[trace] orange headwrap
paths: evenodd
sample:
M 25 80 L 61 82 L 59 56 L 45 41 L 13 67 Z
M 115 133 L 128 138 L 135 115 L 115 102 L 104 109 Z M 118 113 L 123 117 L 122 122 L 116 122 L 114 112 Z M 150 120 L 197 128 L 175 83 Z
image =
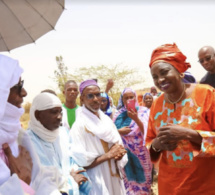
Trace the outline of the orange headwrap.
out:
M 173 66 L 181 73 L 185 72 L 191 66 L 189 63 L 185 62 L 186 60 L 186 56 L 183 55 L 181 51 L 180 51 L 175 43 L 171 44 L 166 44 L 159 47 L 154 50 L 151 57 L 151 61 L 149 65 L 151 69 L 152 65 L 158 62 L 165 62 L 170 64 Z

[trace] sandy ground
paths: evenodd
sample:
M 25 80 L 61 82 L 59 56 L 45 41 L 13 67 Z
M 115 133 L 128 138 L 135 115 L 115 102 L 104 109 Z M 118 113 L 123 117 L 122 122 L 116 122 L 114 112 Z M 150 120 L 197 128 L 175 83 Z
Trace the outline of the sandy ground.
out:
M 154 181 L 152 187 L 153 193 L 150 195 L 158 195 L 158 190 L 157 179 L 157 175 L 154 176 Z

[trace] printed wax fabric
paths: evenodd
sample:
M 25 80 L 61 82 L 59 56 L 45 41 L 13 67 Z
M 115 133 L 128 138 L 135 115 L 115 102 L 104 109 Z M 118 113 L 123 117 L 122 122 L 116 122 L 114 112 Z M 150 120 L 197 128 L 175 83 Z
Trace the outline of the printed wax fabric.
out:
M 153 64 L 160 62 L 165 62 L 172 65 L 173 66 L 177 69 L 179 73 L 183 73 L 184 72 L 189 68 L 191 67 L 190 63 L 187 63 L 186 60 L 187 57 L 181 52 L 175 43 L 171 44 L 165 44 L 158 47 L 153 51 L 151 58 L 150 65 L 149 64 L 150 68 L 154 65 Z
M 159 195 L 179 195 L 183 194 L 196 195 L 200 195 L 204 194 L 211 195 L 215 194 L 214 179 L 215 181 L 215 132 L 214 134 L 215 126 L 215 93 L 213 88 L 207 85 L 198 84 L 195 87 L 191 95 L 176 104 L 176 108 L 174 111 L 174 105 L 169 103 L 164 100 L 164 93 L 156 99 L 151 108 L 146 142 L 150 144 L 159 132 L 159 128 L 170 123 L 183 126 L 197 131 L 203 137 L 200 151 L 197 150 L 196 147 L 186 140 L 182 140 L 178 142 L 178 147 L 173 151 L 163 151 L 161 155 L 159 164 L 158 185 Z

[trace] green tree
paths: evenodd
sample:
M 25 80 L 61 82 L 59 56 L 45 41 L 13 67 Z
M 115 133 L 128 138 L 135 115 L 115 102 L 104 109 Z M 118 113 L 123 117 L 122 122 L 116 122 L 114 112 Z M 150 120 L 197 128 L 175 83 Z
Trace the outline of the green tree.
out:
M 54 80 L 58 86 L 59 90 L 60 88 L 61 93 L 63 92 L 63 87 L 66 81 L 71 79 L 74 80 L 79 84 L 84 80 L 89 79 L 97 79 L 102 91 L 105 91 L 106 86 L 108 79 L 113 79 L 114 83 L 114 84 L 113 88 L 109 91 L 109 95 L 113 98 L 115 104 L 117 104 L 117 102 L 123 89 L 126 87 L 130 87 L 135 89 L 139 86 L 140 89 L 140 84 L 143 84 L 144 82 L 143 74 L 140 75 L 137 69 L 133 68 L 129 68 L 124 66 L 121 64 L 117 64 L 113 66 L 109 66 L 103 65 L 87 67 L 81 67 L 77 69 L 69 71 L 72 73 L 68 73 L 68 69 L 67 66 L 63 63 L 63 59 L 60 55 L 60 57 L 56 57 L 57 64 L 57 68 L 58 68 L 54 73 L 55 75 Z M 59 96 L 62 100 L 62 94 L 58 94 L 60 95 Z
M 84 67 L 79 68 L 76 72 L 77 73 L 76 78 L 82 81 L 86 79 L 93 78 L 99 79 L 98 80 L 98 82 L 101 88 L 101 91 L 105 91 L 106 86 L 108 79 L 113 79 L 114 83 L 114 87 L 110 90 L 109 94 L 113 99 L 115 104 L 116 104 L 119 98 L 122 91 L 125 87 L 130 87 L 135 88 L 139 85 L 144 82 L 144 80 L 143 76 L 139 75 L 138 70 L 133 68 L 133 69 L 126 67 L 121 64 L 117 64 L 113 66 L 98 65 L 100 66 L 91 66 L 90 68 Z

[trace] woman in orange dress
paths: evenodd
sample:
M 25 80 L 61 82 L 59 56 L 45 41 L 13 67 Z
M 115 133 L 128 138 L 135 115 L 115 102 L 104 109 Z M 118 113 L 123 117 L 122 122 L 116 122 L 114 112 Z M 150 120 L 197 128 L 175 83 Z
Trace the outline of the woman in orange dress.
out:
M 186 58 L 177 47 L 176 44 L 168 44 L 158 47 L 153 51 L 150 64 L 151 72 L 155 85 L 164 92 L 161 96 L 154 100 L 150 113 L 147 137 L 147 143 L 151 143 L 150 150 L 151 160 L 155 162 L 159 160 L 158 189 L 160 195 L 201 195 L 205 194 L 210 195 L 215 195 L 215 134 L 215 95 L 214 88 L 207 85 L 197 84 L 186 84 L 182 81 L 183 73 L 190 67 L 190 63 L 186 63 Z

